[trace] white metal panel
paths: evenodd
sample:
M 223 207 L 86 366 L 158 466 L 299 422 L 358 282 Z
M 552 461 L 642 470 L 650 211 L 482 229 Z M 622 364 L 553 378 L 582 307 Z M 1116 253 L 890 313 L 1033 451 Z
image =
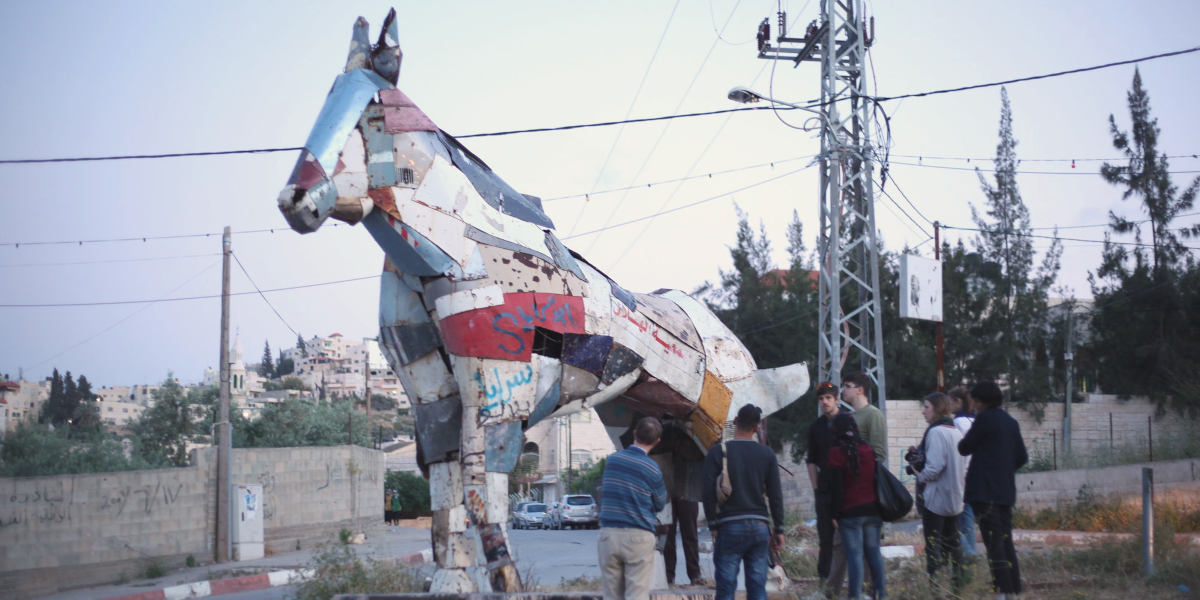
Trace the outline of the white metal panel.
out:
M 473 261 L 478 252 L 476 242 L 465 235 L 466 226 L 458 216 L 441 212 L 417 201 L 402 201 L 398 198 L 402 192 L 412 191 L 397 187 L 392 190 L 397 196 L 397 207 L 401 220 L 416 231 L 426 237 L 461 266 L 467 279 L 484 276 L 482 261 Z M 467 272 L 472 267 L 480 270 L 477 272 Z
M 552 255 L 545 242 L 545 231 L 536 225 L 500 212 L 486 203 L 463 173 L 443 157 L 437 156 L 413 200 L 442 211 L 456 215 L 463 221 L 486 233 L 534 250 L 547 256 Z
M 407 365 L 399 366 L 397 373 L 407 394 L 413 402 L 420 403 L 432 402 L 451 395 L 457 391 L 457 385 L 452 374 L 447 369 L 439 353 L 432 352 L 415 360 Z
M 509 509 L 508 480 L 508 473 L 487 472 L 485 481 L 488 490 L 494 491 L 487 497 L 486 512 L 486 519 L 488 523 L 506 523 Z
M 642 367 L 646 372 L 662 381 L 689 400 L 698 401 L 702 389 L 705 358 L 703 354 L 691 348 L 639 313 L 629 310 L 627 306 L 614 298 L 611 302 L 611 334 L 615 342 L 624 345 L 643 357 L 645 361 Z
M 506 293 L 523 292 L 549 293 L 578 296 L 586 296 L 587 283 L 570 271 L 538 257 L 522 253 L 520 257 L 516 251 L 487 244 L 480 242 L 479 247 L 483 263 L 488 271 L 488 278 L 499 284 Z
M 456 369 L 464 365 L 468 368 L 463 396 L 482 398 L 476 415 L 464 414 L 464 418 L 475 418 L 481 426 L 488 424 L 527 418 L 537 402 L 537 376 L 533 363 L 493 359 L 476 359 L 468 361 L 456 360 Z M 469 410 L 464 403 L 464 413 Z
M 580 261 L 579 265 L 588 281 L 587 292 L 584 297 L 585 319 L 585 331 L 591 334 L 608 335 L 611 327 L 611 320 L 613 299 L 609 282 L 606 278 L 587 263 Z
M 429 484 L 431 499 L 431 510 L 447 510 L 463 503 L 463 491 L 460 468 L 459 464 L 455 461 L 436 462 L 429 466 Z
M 367 197 L 369 184 L 367 175 L 364 142 L 360 131 L 356 128 L 350 132 L 348 140 L 340 156 L 342 170 L 336 172 L 333 176 L 333 182 L 337 190 L 339 198 L 356 199 Z
M 703 341 L 706 357 L 706 368 L 724 382 L 740 379 L 747 376 L 756 369 L 756 364 L 749 352 L 733 333 L 703 304 L 691 297 L 677 290 L 669 290 L 662 295 L 675 302 L 690 316 Z
M 809 371 L 807 363 L 796 363 L 784 367 L 756 370 L 750 376 L 725 383 L 733 392 L 728 412 L 731 417 L 736 415 L 738 410 L 746 404 L 752 403 L 762 409 L 764 417 L 785 407 L 806 393 L 810 385 Z
M 452 292 L 436 299 L 435 304 L 438 317 L 440 319 L 467 311 L 494 306 L 504 305 L 504 297 L 502 289 L 497 284 L 483 287 Z

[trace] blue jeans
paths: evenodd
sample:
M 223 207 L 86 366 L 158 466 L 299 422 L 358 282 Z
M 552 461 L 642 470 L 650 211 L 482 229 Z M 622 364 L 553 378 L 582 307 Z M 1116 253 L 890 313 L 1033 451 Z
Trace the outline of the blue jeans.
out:
M 886 598 L 886 586 L 884 566 L 880 548 L 880 532 L 883 522 L 877 515 L 866 517 L 852 517 L 838 519 L 839 530 L 846 555 L 849 582 L 848 591 L 850 599 L 861 598 L 864 573 L 863 563 L 865 554 L 867 564 L 871 571 L 874 596 L 879 599 Z
M 976 548 L 975 517 L 973 509 L 969 503 L 964 503 L 964 508 L 958 519 L 958 527 L 963 556 L 966 557 L 971 557 L 975 556 L 977 552 Z
M 731 600 L 735 597 L 738 567 L 744 563 L 744 577 L 747 600 L 766 600 L 767 596 L 765 588 L 767 571 L 770 536 L 768 524 L 764 520 L 744 519 L 727 522 L 720 525 L 714 551 L 714 565 L 716 589 L 715 600 Z

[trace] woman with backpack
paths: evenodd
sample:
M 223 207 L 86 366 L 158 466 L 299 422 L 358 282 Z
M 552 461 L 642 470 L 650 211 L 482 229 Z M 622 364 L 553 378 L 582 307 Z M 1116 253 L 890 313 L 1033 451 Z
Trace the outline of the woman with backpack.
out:
M 833 419 L 834 445 L 829 454 L 828 463 L 831 474 L 832 505 L 834 509 L 834 522 L 842 541 L 846 556 L 849 583 L 848 590 L 850 599 L 861 599 L 864 575 L 864 557 L 870 571 L 874 597 L 878 599 L 886 598 L 886 579 L 880 545 L 880 533 L 882 521 L 876 502 L 875 475 L 875 457 L 872 448 L 860 437 L 856 423 L 851 415 L 843 413 Z

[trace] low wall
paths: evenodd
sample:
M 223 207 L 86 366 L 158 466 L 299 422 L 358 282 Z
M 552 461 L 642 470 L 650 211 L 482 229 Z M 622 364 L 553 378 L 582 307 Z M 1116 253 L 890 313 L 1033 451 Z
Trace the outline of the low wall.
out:
M 1086 494 L 1101 497 L 1132 498 L 1140 501 L 1142 490 L 1142 468 L 1153 468 L 1153 482 L 1156 499 L 1174 493 L 1189 494 L 1200 501 L 1200 459 L 1179 460 L 1126 465 L 1098 468 L 1048 471 L 1032 473 L 1018 473 L 1016 479 L 1018 507 L 1031 510 L 1069 506 Z
M 0 597 L 9 598 L 48 594 L 68 588 L 135 578 L 152 562 L 165 567 L 182 566 L 190 556 L 199 564 L 212 563 L 215 557 L 216 505 L 216 449 L 208 448 L 193 453 L 190 467 L 125 472 L 37 477 L 0 478 Z M 231 460 L 234 484 L 261 483 L 264 487 L 264 535 L 268 553 L 287 551 L 335 538 L 339 529 L 364 530 L 382 522 L 384 458 L 381 452 L 357 447 L 344 446 L 315 448 L 235 449 Z

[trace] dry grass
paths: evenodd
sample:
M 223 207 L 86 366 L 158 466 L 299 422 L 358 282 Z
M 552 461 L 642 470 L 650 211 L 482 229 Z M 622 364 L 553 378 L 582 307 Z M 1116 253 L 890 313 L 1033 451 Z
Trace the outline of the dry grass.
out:
M 1117 498 L 1098 498 L 1086 487 L 1081 489 L 1076 502 L 1068 506 L 1031 511 L 1018 508 L 1014 510 L 1013 527 L 1024 529 L 1141 533 L 1142 509 L 1140 497 L 1122 500 Z M 1177 533 L 1189 533 L 1200 532 L 1200 498 L 1194 492 L 1160 494 L 1154 503 L 1155 522 Z

